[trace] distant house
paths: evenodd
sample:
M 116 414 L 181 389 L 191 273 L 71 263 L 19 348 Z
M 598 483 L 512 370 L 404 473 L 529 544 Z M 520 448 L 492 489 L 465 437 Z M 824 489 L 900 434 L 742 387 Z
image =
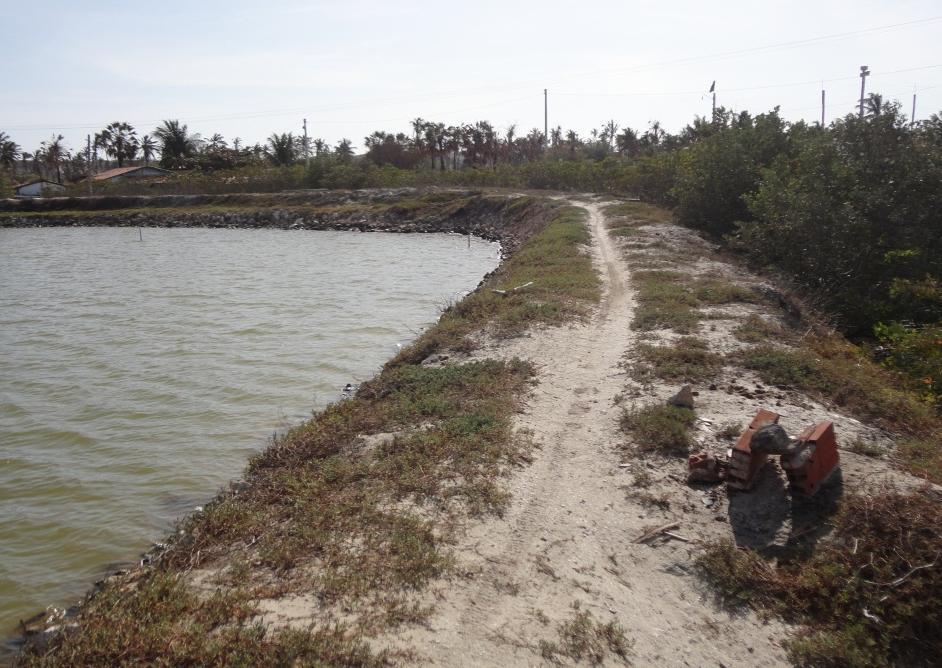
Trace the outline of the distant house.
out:
M 104 171 L 93 176 L 94 181 L 109 181 L 113 182 L 131 178 L 137 178 L 159 176 L 170 173 L 166 170 L 151 166 L 121 167 Z
M 42 179 L 40 179 L 14 186 L 15 196 L 20 197 L 41 197 L 46 194 L 56 194 L 64 191 L 66 187 L 61 184 Z

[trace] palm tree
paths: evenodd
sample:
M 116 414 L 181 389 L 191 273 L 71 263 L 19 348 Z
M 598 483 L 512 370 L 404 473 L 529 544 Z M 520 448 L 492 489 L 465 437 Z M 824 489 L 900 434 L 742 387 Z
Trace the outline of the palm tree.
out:
M 20 146 L 11 140 L 9 136 L 0 130 L 0 167 L 7 168 L 12 171 L 14 169 L 16 162 L 20 155 Z
M 276 165 L 281 166 L 285 166 L 289 165 L 295 161 L 297 157 L 297 143 L 293 133 L 284 133 L 280 134 L 274 133 L 268 138 L 268 154 L 271 161 Z
M 142 157 L 144 162 L 144 166 L 148 165 L 149 161 L 153 158 L 156 153 L 157 148 L 157 144 L 149 134 L 144 134 L 140 140 L 140 148 Z
M 116 159 L 119 167 L 123 167 L 125 162 L 133 159 L 138 147 L 135 129 L 126 122 L 112 122 L 96 135 L 96 143 L 103 148 L 108 156 Z
M 215 152 L 227 148 L 227 143 L 224 138 L 220 133 L 215 133 L 209 139 L 205 148 L 208 151 Z
M 626 126 L 616 138 L 616 144 L 619 153 L 630 156 L 635 156 L 639 151 L 639 142 L 637 134 L 634 130 Z
M 49 142 L 43 142 L 37 156 L 47 166 L 56 170 L 57 183 L 62 183 L 61 172 L 61 163 L 68 157 L 68 153 L 63 144 L 64 137 L 61 135 L 53 135 Z
M 166 167 L 175 168 L 181 168 L 185 167 L 187 159 L 191 157 L 195 151 L 195 140 L 188 132 L 188 128 L 177 120 L 165 120 L 162 125 L 155 130 L 153 134 L 160 141 L 161 164 Z
M 890 103 L 884 100 L 883 95 L 876 93 L 870 93 L 865 101 L 865 112 L 868 117 L 876 117 L 887 111 Z
M 352 142 L 348 139 L 344 138 L 336 145 L 335 153 L 341 161 L 345 162 L 349 161 L 353 154 Z

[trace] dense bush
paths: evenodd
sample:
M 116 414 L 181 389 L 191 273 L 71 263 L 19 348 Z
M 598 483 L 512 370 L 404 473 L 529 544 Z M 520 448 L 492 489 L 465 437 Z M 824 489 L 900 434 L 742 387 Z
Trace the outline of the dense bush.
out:
M 676 202 L 676 212 L 680 222 L 716 235 L 721 235 L 734 231 L 734 222 L 748 219 L 749 214 L 744 196 L 755 191 L 760 181 L 762 168 L 770 164 L 785 149 L 787 140 L 786 127 L 776 110 L 753 119 L 745 113 L 733 119 L 729 127 L 724 127 L 681 151 L 672 195 Z
M 912 286 L 928 277 L 942 277 L 942 188 L 942 151 L 936 143 L 927 140 L 928 131 L 912 129 L 894 106 L 863 120 L 850 116 L 833 124 L 827 132 L 793 130 L 792 149 L 780 155 L 765 173 L 755 192 L 745 197 L 753 220 L 739 224 L 738 245 L 758 261 L 787 271 L 800 284 L 818 294 L 839 317 L 844 328 L 853 334 L 869 334 L 876 322 L 931 317 L 932 309 Z

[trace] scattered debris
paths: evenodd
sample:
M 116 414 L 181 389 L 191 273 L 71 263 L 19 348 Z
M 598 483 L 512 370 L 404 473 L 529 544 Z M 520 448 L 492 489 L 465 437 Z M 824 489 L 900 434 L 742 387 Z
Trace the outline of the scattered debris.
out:
M 679 527 L 679 522 L 675 522 L 646 531 L 633 542 L 638 543 L 645 543 L 654 538 Z
M 491 292 L 504 296 L 511 292 L 515 292 L 530 286 L 534 284 L 533 280 L 528 282 L 520 285 L 513 288 L 509 290 L 497 289 L 492 289 Z
M 736 444 L 728 451 L 729 467 L 727 475 L 727 483 L 730 488 L 745 490 L 751 489 L 759 472 L 767 460 L 767 454 L 758 452 L 754 453 L 751 448 L 752 436 L 761 428 L 766 425 L 777 424 L 780 416 L 774 412 L 761 409 L 745 431 L 741 434 Z
M 721 462 L 714 456 L 706 452 L 699 452 L 689 456 L 688 461 L 688 473 L 687 482 L 694 482 L 714 483 L 722 481 L 725 477 L 725 473 Z
M 752 488 L 759 472 L 765 464 L 769 455 L 779 455 L 782 468 L 787 474 L 791 490 L 809 496 L 817 492 L 839 467 L 839 458 L 833 423 L 828 420 L 808 427 L 793 441 L 778 423 L 780 415 L 771 411 L 761 409 L 748 427 L 740 436 L 735 446 L 728 450 L 728 462 L 722 462 L 709 452 L 697 452 L 688 458 L 688 482 L 719 482 L 725 478 L 730 489 L 747 490 Z

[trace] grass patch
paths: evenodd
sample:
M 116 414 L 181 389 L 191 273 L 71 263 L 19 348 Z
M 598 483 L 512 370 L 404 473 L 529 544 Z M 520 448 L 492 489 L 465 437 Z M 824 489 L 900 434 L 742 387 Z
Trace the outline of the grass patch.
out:
M 929 437 L 920 439 L 907 439 L 897 445 L 897 454 L 906 468 L 914 474 L 925 478 L 937 484 L 942 484 L 942 432 L 938 432 Z
M 652 452 L 672 456 L 685 456 L 689 453 L 690 441 L 689 429 L 696 418 L 693 410 L 665 405 L 652 405 L 623 412 L 621 420 L 622 429 L 633 437 L 640 452 Z
M 758 301 L 758 296 L 755 291 L 722 278 L 709 277 L 696 280 L 693 286 L 693 293 L 701 304 L 720 305 L 741 302 L 750 303 Z
M 672 345 L 668 346 L 639 345 L 637 349 L 641 361 L 634 370 L 643 377 L 655 377 L 666 380 L 694 383 L 715 377 L 723 367 L 723 357 L 709 351 L 707 341 L 690 336 L 681 338 Z
M 457 304 L 446 309 L 436 327 L 422 335 L 416 342 L 402 351 L 391 363 L 418 363 L 432 353 L 447 350 L 466 350 L 474 347 L 468 338 L 471 333 L 484 329 L 499 337 L 517 336 L 534 324 L 556 325 L 587 314 L 589 305 L 600 300 L 601 283 L 584 246 L 590 243 L 590 236 L 585 224 L 586 211 L 573 207 L 561 207 L 543 230 L 533 237 L 487 279 L 482 289 L 473 293 Z M 530 286 L 517 291 L 512 289 L 530 282 Z M 494 293 L 494 289 L 509 291 L 504 295 Z
M 528 461 L 529 443 L 514 436 L 509 423 L 533 371 L 525 362 L 491 360 L 450 367 L 394 366 L 362 386 L 356 398 L 333 405 L 307 423 L 288 432 L 250 462 L 244 489 L 225 494 L 185 521 L 154 569 L 132 593 L 106 590 L 81 614 L 79 631 L 65 637 L 73 657 L 87 657 L 63 665 L 111 665 L 119 655 L 127 663 L 149 663 L 153 646 L 124 641 L 131 636 L 162 638 L 177 650 L 175 665 L 205 665 L 202 645 L 189 637 L 191 630 L 205 640 L 205 605 L 192 603 L 195 595 L 178 576 L 189 569 L 218 569 L 234 563 L 231 579 L 219 577 L 248 607 L 225 605 L 210 628 L 249 634 L 250 601 L 302 592 L 313 595 L 324 606 L 356 611 L 343 635 L 350 643 L 388 626 L 421 620 L 427 612 L 410 602 L 410 594 L 452 567 L 446 549 L 453 516 L 501 512 L 508 498 L 498 482 L 510 468 Z M 336 664 L 333 644 L 318 644 L 316 628 L 307 636 L 289 635 L 276 642 L 298 643 L 311 663 Z M 174 578 L 173 595 L 188 603 L 153 607 L 147 615 L 133 614 L 135 602 L 153 595 L 151 587 Z M 401 436 L 372 449 L 363 447 L 359 434 L 402 428 Z M 324 634 L 334 626 L 319 627 Z
M 743 431 L 742 424 L 730 421 L 722 424 L 716 433 L 717 438 L 731 441 L 737 439 Z
M 806 631 L 788 643 L 789 656 L 797 665 L 873 667 L 891 665 L 933 665 L 942 653 L 942 637 L 936 632 L 942 620 L 942 531 L 942 504 L 928 492 L 905 494 L 890 492 L 872 496 L 852 495 L 845 497 L 834 521 L 834 535 L 810 556 L 781 561 L 774 567 L 753 551 L 740 549 L 728 541 L 712 544 L 698 561 L 699 568 L 727 603 L 773 610 L 793 622 L 806 625 Z
M 631 278 L 636 289 L 638 302 L 632 327 L 637 330 L 671 329 L 682 334 L 690 334 L 698 328 L 700 316 L 696 309 L 699 302 L 692 292 L 684 275 L 676 272 L 654 270 L 635 272 Z
M 529 462 L 530 442 L 514 434 L 510 421 L 528 390 L 533 369 L 525 362 L 488 360 L 443 367 L 418 366 L 426 346 L 461 343 L 474 329 L 486 327 L 506 336 L 537 322 L 558 322 L 583 314 L 599 293 L 599 281 L 582 246 L 590 240 L 579 210 L 552 204 L 538 206 L 529 201 L 517 204 L 517 214 L 540 229 L 489 280 L 486 288 L 511 287 L 533 279 L 533 288 L 503 298 L 481 289 L 450 309 L 438 324 L 348 400 L 333 404 L 307 422 L 278 437 L 249 463 L 244 479 L 183 522 L 151 565 L 118 579 L 89 600 L 78 617 L 78 629 L 54 638 L 49 653 L 34 647 L 21 657 L 25 665 L 100 665 L 168 663 L 175 665 L 373 665 L 386 662 L 391 656 L 367 647 L 365 640 L 402 624 L 422 622 L 430 610 L 417 604 L 416 593 L 431 580 L 449 573 L 453 564 L 448 548 L 463 518 L 502 513 L 509 498 L 501 482 L 511 469 Z M 301 631 L 263 631 L 254 622 L 257 602 L 300 592 L 316 599 L 311 628 Z M 208 574 L 208 584 L 195 585 L 188 574 L 195 570 Z M 227 592 L 223 600 L 205 590 L 215 585 Z M 373 434 L 394 434 L 378 441 L 363 438 Z M 336 611 L 342 611 L 343 625 L 337 623 Z
M 865 456 L 873 458 L 881 458 L 885 453 L 884 448 L 873 442 L 857 439 L 847 448 L 850 451 Z
M 673 215 L 670 211 L 647 203 L 634 201 L 628 201 L 609 205 L 604 208 L 604 212 L 609 221 L 610 228 L 626 225 L 641 225 L 655 223 L 670 223 L 673 219 Z
M 544 640 L 540 642 L 541 655 L 546 661 L 557 662 L 560 656 L 579 662 L 585 661 L 591 665 L 601 665 L 610 653 L 626 663 L 632 644 L 621 625 L 613 621 L 605 623 L 597 622 L 589 611 L 576 611 L 572 618 L 558 625 L 559 642 L 553 642 Z
M 766 319 L 752 313 L 732 331 L 733 336 L 738 340 L 745 343 L 763 343 L 772 340 L 780 340 L 785 337 L 786 333 L 782 327 Z
M 762 344 L 733 354 L 732 358 L 746 368 L 755 371 L 766 384 L 802 390 L 894 431 L 919 436 L 937 432 L 940 427 L 939 420 L 931 408 L 908 391 L 896 388 L 904 386 L 893 374 L 875 364 L 859 349 L 836 336 L 812 336 L 807 338 L 803 348 L 782 348 Z
M 196 595 L 184 584 L 180 576 L 162 573 L 150 573 L 129 592 L 117 587 L 107 588 L 91 602 L 83 617 L 81 631 L 60 636 L 54 651 L 47 654 L 32 651 L 17 658 L 17 665 L 28 666 L 184 665 L 199 666 L 309 665 L 386 666 L 392 657 L 388 651 L 374 652 L 363 641 L 349 635 L 345 626 L 337 625 L 308 632 L 283 628 L 267 631 L 264 625 L 253 620 L 256 610 L 242 591 L 218 592 L 202 597 Z

